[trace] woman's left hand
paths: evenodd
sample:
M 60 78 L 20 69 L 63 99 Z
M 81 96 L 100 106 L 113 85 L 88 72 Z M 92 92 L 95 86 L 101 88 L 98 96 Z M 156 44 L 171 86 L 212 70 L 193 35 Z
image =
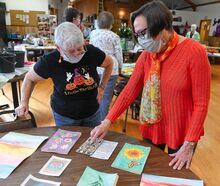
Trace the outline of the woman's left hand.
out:
M 190 142 L 185 141 L 183 145 L 181 147 L 176 153 L 170 154 L 168 154 L 172 157 L 174 157 L 170 163 L 169 162 L 169 166 L 173 166 L 173 169 L 181 170 L 184 166 L 186 163 L 186 168 L 189 169 L 192 159 L 194 151 L 195 142 L 194 145 L 190 144 Z
M 99 87 L 98 90 L 97 99 L 99 104 L 100 104 L 103 97 L 104 89 L 101 87 Z

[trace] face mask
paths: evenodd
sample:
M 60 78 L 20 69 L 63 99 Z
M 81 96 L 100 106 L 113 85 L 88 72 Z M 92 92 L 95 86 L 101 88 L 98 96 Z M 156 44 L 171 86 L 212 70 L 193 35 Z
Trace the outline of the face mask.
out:
M 156 53 L 154 52 L 159 52 L 160 49 L 162 44 L 162 40 L 156 41 L 152 39 L 153 38 L 147 36 L 147 34 L 143 37 L 145 38 L 142 38 L 138 37 L 138 43 L 146 50 L 150 52 Z
M 63 54 L 63 59 L 68 62 L 72 64 L 77 63 L 81 60 L 85 53 L 75 56 L 69 56 L 64 53 Z

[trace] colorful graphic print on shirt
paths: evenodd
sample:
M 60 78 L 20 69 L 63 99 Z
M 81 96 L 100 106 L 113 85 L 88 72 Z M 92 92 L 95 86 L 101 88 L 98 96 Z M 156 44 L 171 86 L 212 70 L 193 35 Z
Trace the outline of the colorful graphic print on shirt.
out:
M 78 67 L 80 68 L 75 68 L 73 72 L 66 72 L 66 81 L 67 83 L 65 87 L 64 93 L 67 95 L 76 94 L 84 92 L 89 90 L 96 89 L 98 86 L 97 82 L 95 82 L 94 78 L 90 76 L 89 72 L 89 68 L 87 67 Z

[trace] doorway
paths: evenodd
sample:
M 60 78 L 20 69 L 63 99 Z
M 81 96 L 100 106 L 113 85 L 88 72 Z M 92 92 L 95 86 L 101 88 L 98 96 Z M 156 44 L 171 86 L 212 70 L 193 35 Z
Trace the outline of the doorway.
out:
M 210 19 L 208 20 L 201 20 L 200 23 L 200 32 L 199 30 L 200 34 L 200 41 L 207 41 L 209 34 L 209 33 L 211 26 L 211 20 Z

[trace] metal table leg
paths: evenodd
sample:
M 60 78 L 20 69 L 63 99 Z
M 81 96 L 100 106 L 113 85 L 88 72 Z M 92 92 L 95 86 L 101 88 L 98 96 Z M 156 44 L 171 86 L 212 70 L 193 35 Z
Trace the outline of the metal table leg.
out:
M 19 106 L 18 94 L 17 89 L 17 84 L 16 83 L 18 82 L 11 82 L 12 93 L 13 101 L 14 109 Z

